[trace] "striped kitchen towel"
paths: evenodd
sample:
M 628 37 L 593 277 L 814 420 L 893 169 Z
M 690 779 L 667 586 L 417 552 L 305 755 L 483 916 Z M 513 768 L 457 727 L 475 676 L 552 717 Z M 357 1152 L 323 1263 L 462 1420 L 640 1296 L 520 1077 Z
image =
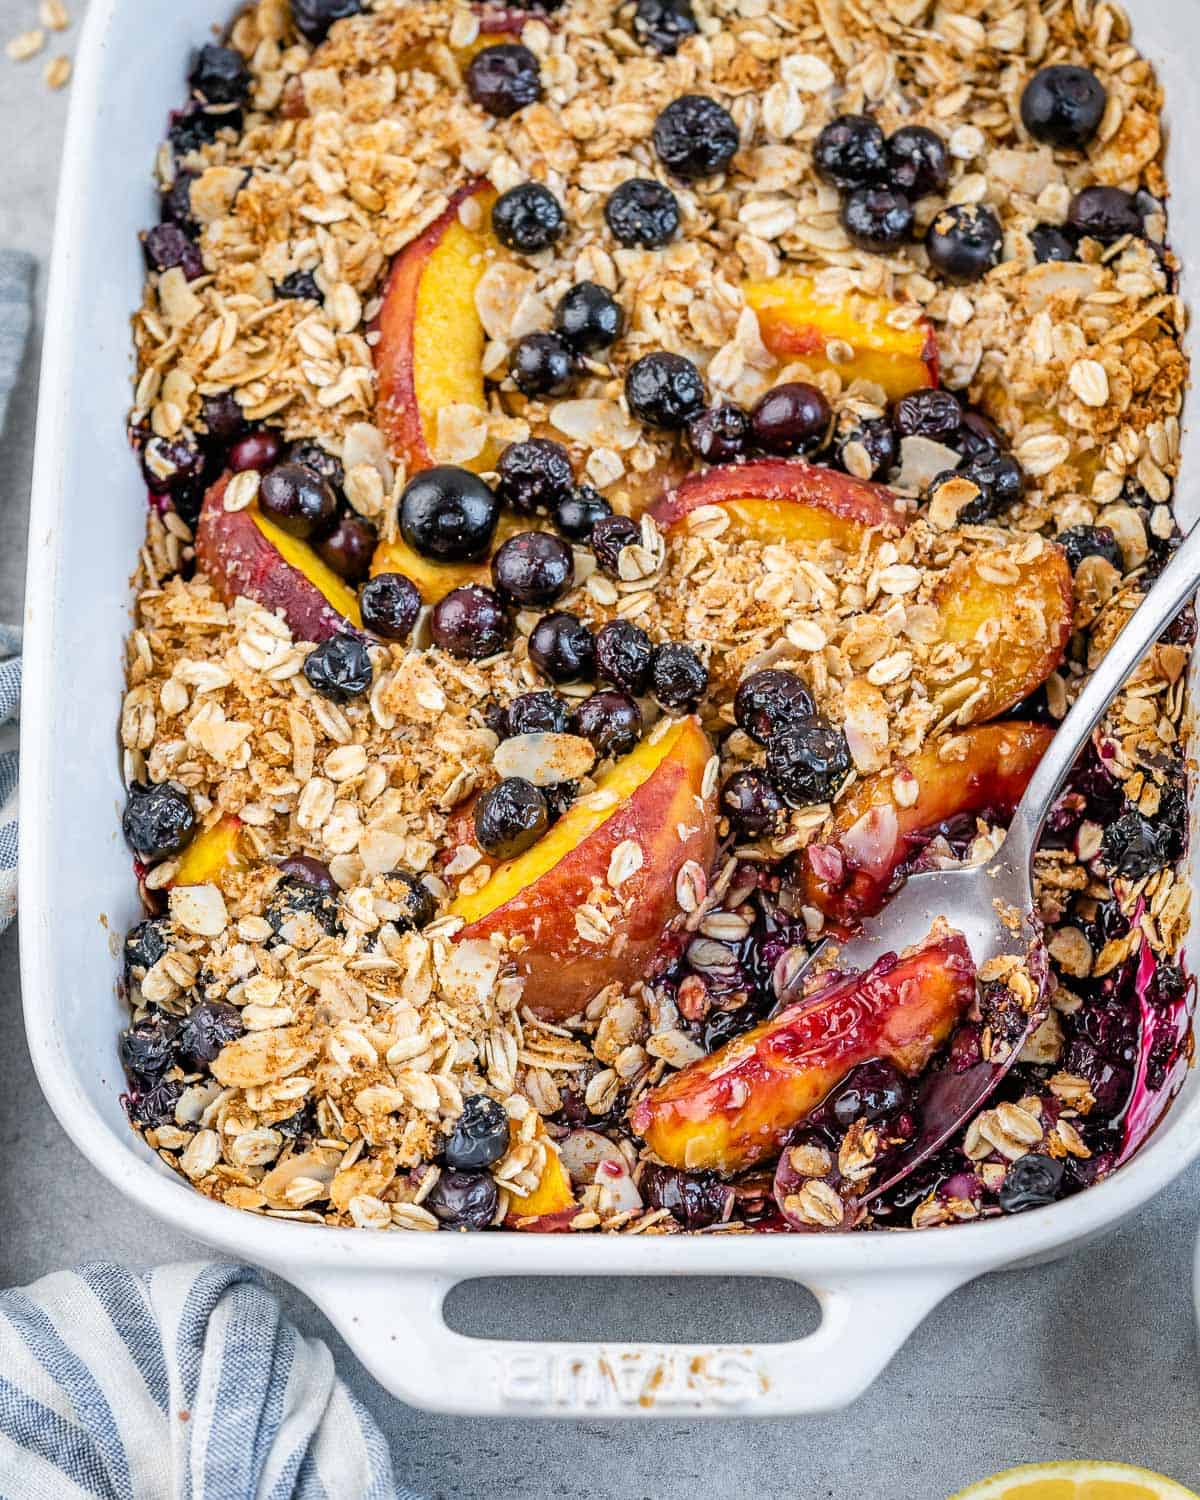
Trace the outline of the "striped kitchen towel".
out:
M 114 1265 L 96 1264 L 48 1276 L 26 1288 L 0 1292 L 0 1497 L 9 1500 L 417 1500 L 394 1482 L 387 1446 L 369 1415 L 337 1377 L 325 1344 L 304 1338 L 287 1322 L 256 1271 L 236 1265 L 168 1265 L 138 1275 Z

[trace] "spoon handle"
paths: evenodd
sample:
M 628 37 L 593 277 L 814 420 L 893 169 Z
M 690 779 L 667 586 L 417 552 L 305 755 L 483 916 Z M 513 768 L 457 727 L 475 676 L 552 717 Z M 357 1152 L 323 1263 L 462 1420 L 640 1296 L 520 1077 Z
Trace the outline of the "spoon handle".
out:
M 1177 549 L 1162 574 L 1130 618 L 1074 702 L 1033 775 L 1013 817 L 1005 845 L 1005 855 L 1017 869 L 1029 863 L 1043 823 L 1069 771 L 1111 701 L 1153 643 L 1200 585 L 1200 528 L 1198 524 Z

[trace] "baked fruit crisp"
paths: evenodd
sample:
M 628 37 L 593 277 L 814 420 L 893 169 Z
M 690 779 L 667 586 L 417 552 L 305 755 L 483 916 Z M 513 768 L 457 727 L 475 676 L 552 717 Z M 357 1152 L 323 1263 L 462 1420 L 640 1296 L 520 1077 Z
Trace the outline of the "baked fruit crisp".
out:
M 1187 924 L 1185 684 L 1194 618 L 1179 617 L 1122 692 L 1051 815 L 1035 871 L 1050 974 L 977 974 L 963 938 L 932 917 L 928 941 L 861 974 L 801 969 L 813 948 L 881 909 L 906 871 L 989 854 L 1065 710 L 1177 543 L 1171 505 L 1186 368 L 1161 162 L 1160 89 L 1109 0 L 780 0 L 574 0 L 522 10 L 415 0 L 257 0 L 196 55 L 157 162 L 161 222 L 147 232 L 131 434 L 151 495 L 122 721 L 129 839 L 146 914 L 125 939 L 127 1111 L 151 1148 L 210 1198 L 271 1216 L 368 1228 L 751 1232 L 928 1227 L 1024 1211 L 1071 1195 L 1116 1168 L 1154 1128 L 1191 1058 L 1189 983 L 1177 957 Z

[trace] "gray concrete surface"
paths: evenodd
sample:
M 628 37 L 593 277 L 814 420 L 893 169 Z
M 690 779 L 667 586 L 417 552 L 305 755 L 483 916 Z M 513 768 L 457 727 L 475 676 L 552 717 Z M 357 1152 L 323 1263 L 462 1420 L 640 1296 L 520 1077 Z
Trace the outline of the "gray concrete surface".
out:
M 1200 1170 L 1194 1170 L 1133 1223 L 1100 1245 L 1048 1268 L 990 1278 L 956 1294 L 926 1322 L 870 1393 L 851 1410 L 831 1418 L 761 1424 L 473 1422 L 426 1415 L 394 1401 L 360 1369 L 315 1307 L 283 1288 L 290 1313 L 305 1331 L 330 1341 L 344 1373 L 389 1436 L 400 1475 L 427 1496 L 498 1500 L 724 1500 L 731 1495 L 789 1496 L 799 1500 L 936 1500 L 999 1467 L 1039 1458 L 1105 1457 L 1143 1463 L 1200 1488 L 1196 1353 L 1191 1309 L 1190 1256 L 1200 1194 Z M 90 1257 L 136 1264 L 200 1256 L 205 1250 L 124 1203 L 91 1169 L 45 1105 L 31 1070 L 22 1031 L 16 933 L 0 938 L 0 1285 L 19 1284 Z M 456 1314 L 463 1331 L 514 1336 L 662 1336 L 691 1340 L 778 1337 L 805 1317 L 800 1298 L 772 1283 L 691 1282 L 643 1287 L 614 1282 L 533 1282 L 474 1287 L 459 1295 Z M 0 242 L 46 255 L 66 98 L 44 88 L 40 61 L 17 68 L 0 57 Z M 38 350 L 34 347 L 0 449 L 0 619 L 18 617 L 22 598 L 25 515 L 33 437 Z M 0 41 L 35 23 L 36 0 L 0 0 Z

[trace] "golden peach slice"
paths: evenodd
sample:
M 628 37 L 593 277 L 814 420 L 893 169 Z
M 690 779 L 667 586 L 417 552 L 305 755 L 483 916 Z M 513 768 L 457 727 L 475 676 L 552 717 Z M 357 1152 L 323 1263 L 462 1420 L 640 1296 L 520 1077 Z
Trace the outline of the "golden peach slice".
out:
M 730 1175 L 778 1153 L 791 1133 L 858 1063 L 884 1057 L 910 1076 L 920 1073 L 975 999 L 974 967 L 963 936 L 953 932 L 899 957 L 888 954 L 864 974 L 839 977 L 704 1058 L 690 1064 L 639 1099 L 629 1117 L 632 1128 L 667 1165 L 689 1171 L 712 1169 Z
M 242 825 L 240 819 L 230 814 L 222 817 L 195 837 L 181 855 L 172 885 L 221 884 L 228 873 L 248 869 L 249 861 L 242 846 Z
M 834 369 L 846 386 L 858 379 L 880 385 L 890 400 L 938 382 L 938 354 L 933 328 L 923 316 L 913 320 L 909 306 L 885 299 L 854 293 L 836 301 L 818 299 L 812 279 L 802 276 L 782 276 L 743 284 L 745 302 L 755 311 L 763 343 L 781 362 L 802 361 L 815 373 Z
M 548 1147 L 541 1176 L 536 1186 L 525 1195 L 510 1195 L 505 1221 L 509 1227 L 535 1229 L 550 1227 L 544 1221 L 554 1216 L 574 1217 L 577 1207 L 569 1175 L 557 1151 L 552 1147 Z
M 465 923 L 455 940 L 484 939 L 498 943 L 525 982 L 523 1001 L 537 1013 L 549 1017 L 571 1016 L 609 982 L 629 983 L 647 973 L 668 925 L 679 913 L 675 884 L 682 866 L 690 860 L 706 870 L 713 853 L 716 823 L 714 794 L 704 786 L 712 749 L 696 718 L 665 723 L 601 777 L 594 792 L 578 800 L 541 840 L 520 856 L 499 866 L 480 889 L 459 895 L 449 910 Z

